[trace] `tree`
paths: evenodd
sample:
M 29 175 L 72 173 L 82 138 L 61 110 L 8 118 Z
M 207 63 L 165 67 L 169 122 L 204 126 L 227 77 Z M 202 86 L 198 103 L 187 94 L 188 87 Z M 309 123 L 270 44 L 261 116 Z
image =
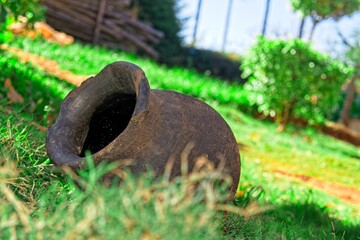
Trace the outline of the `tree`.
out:
M 182 28 L 182 21 L 178 19 L 177 14 L 180 10 L 180 6 L 178 5 L 176 0 L 135 0 L 133 4 L 138 10 L 138 18 L 143 21 L 151 24 L 155 28 L 163 32 L 165 36 L 154 48 L 160 53 L 160 61 L 169 64 L 176 64 L 176 58 L 182 51 L 182 37 L 180 36 L 180 32 Z
M 303 34 L 303 30 L 305 23 L 306 18 L 307 17 L 303 16 L 301 17 L 301 21 L 299 29 L 298 38 L 301 39 L 302 39 Z
M 270 6 L 271 4 L 271 0 L 266 0 L 266 7 L 264 19 L 262 31 L 262 35 L 264 35 L 265 37 L 266 31 L 268 18 Z
M 40 5 L 40 0 L 0 0 L 0 43 L 9 41 L 12 37 L 11 33 L 7 30 L 7 26 L 11 24 L 12 22 L 16 21 L 19 16 L 23 16 L 27 18 L 27 23 L 30 25 L 36 21 L 43 19 L 44 15 L 44 9 Z
M 333 19 L 337 20 L 344 16 L 349 15 L 360 9 L 360 0 L 291 0 L 292 5 L 295 11 L 297 11 L 301 13 L 303 17 L 309 16 L 312 19 L 313 25 L 310 33 L 309 40 L 312 40 L 316 26 L 321 22 L 327 19 Z
M 222 52 L 226 51 L 225 50 L 225 46 L 227 42 L 228 31 L 230 23 L 231 16 L 231 12 L 233 3 L 233 0 L 229 0 L 228 10 L 227 10 L 225 26 L 223 41 L 222 48 Z
M 269 40 L 261 36 L 256 43 L 244 57 L 242 65 L 243 73 L 243 77 L 248 77 L 249 81 L 245 86 L 251 91 L 250 101 L 257 106 L 259 111 L 266 115 L 274 116 L 279 125 L 279 129 L 283 130 L 291 119 L 297 118 L 306 119 L 311 123 L 320 123 L 324 121 L 327 113 L 331 111 L 338 101 L 340 97 L 338 93 L 349 75 L 349 68 L 340 62 L 334 60 L 327 56 L 312 49 L 309 44 L 297 39 L 288 41 L 278 40 Z
M 356 82 L 360 77 L 360 33 L 356 33 L 355 35 L 355 39 L 358 40 L 353 44 L 351 44 L 338 29 L 338 34 L 342 41 L 348 48 L 348 49 L 345 55 L 347 59 L 354 68 L 353 74 L 351 77 L 347 87 L 346 95 L 343 107 L 341 111 L 340 120 L 340 121 L 343 125 L 348 126 L 350 122 L 350 111 L 354 100 L 356 88 Z
M 198 0 L 197 13 L 196 12 L 195 23 L 193 35 L 192 45 L 195 45 L 197 32 L 198 26 L 200 15 L 201 8 L 202 4 L 202 0 Z

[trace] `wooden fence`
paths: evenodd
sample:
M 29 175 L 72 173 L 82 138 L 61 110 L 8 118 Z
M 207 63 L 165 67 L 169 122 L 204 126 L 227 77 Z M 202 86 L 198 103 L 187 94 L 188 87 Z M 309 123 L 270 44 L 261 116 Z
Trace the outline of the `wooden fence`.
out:
M 154 58 L 158 58 L 158 54 L 153 47 L 163 37 L 163 33 L 155 29 L 149 25 L 138 20 L 131 12 L 130 8 L 131 0 L 83 0 L 79 1 L 75 0 L 44 0 L 44 4 L 47 10 L 46 20 L 48 24 L 58 30 L 69 34 L 81 40 L 95 44 L 99 44 L 119 48 L 125 51 L 138 52 L 142 52 Z

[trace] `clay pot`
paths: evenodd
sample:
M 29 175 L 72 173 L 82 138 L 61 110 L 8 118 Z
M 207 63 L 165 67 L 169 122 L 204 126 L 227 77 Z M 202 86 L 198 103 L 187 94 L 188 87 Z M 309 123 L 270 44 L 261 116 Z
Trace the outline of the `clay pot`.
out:
M 188 144 L 192 144 L 187 156 L 189 171 L 194 167 L 195 159 L 204 155 L 214 166 L 223 165 L 223 171 L 234 180 L 230 190 L 233 195 L 237 188 L 240 175 L 240 163 L 238 147 L 233 134 L 226 122 L 218 113 L 205 103 L 189 96 L 172 91 L 150 90 L 148 81 L 143 71 L 136 65 L 125 62 L 116 62 L 104 68 L 97 76 L 89 78 L 79 87 L 70 92 L 61 105 L 60 113 L 54 125 L 49 128 L 46 147 L 50 159 L 57 165 L 68 165 L 74 168 L 80 168 L 85 161 L 84 152 L 89 149 L 96 164 L 103 160 L 112 161 L 132 160 L 130 170 L 136 173 L 145 171 L 150 167 L 158 175 L 162 174 L 169 159 L 174 159 L 174 164 L 170 174 L 174 176 L 181 174 L 181 155 Z

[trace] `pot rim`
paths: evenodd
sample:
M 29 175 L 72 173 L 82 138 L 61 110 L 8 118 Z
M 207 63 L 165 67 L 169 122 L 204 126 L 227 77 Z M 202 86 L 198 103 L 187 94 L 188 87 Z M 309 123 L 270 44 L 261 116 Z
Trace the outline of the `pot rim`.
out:
M 49 157 L 56 165 L 68 165 L 74 167 L 80 167 L 86 162 L 86 158 L 80 156 L 86 138 L 89 130 L 89 126 L 91 118 L 96 110 L 105 100 L 105 98 L 113 94 L 135 94 L 136 98 L 135 106 L 130 120 L 126 128 L 113 140 L 102 149 L 92 154 L 93 158 L 97 158 L 96 156 L 102 155 L 104 149 L 119 138 L 129 125 L 141 121 L 145 117 L 149 110 L 150 87 L 145 74 L 139 66 L 128 62 L 120 61 L 110 64 L 103 69 L 97 75 L 86 80 L 81 85 L 70 92 L 65 98 L 61 106 L 60 112 L 56 121 L 49 129 L 46 142 L 46 146 Z

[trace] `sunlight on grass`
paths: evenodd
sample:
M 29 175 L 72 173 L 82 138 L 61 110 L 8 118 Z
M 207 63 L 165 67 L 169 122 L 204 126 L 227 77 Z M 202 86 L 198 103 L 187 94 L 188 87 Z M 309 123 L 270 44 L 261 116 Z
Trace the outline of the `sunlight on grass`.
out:
M 181 68 L 175 67 L 171 69 L 164 66 L 160 66 L 153 61 L 145 58 L 140 58 L 133 55 L 100 47 L 96 47 L 88 45 L 81 45 L 77 43 L 67 46 L 61 46 L 49 43 L 40 39 L 32 40 L 25 38 L 17 38 L 10 46 L 18 47 L 22 49 L 48 58 L 57 61 L 64 70 L 68 70 L 80 75 L 95 75 L 108 64 L 117 61 L 129 61 L 141 67 L 144 71 L 150 83 L 152 89 L 175 89 L 180 92 L 204 99 L 213 99 L 223 103 L 228 103 L 232 102 L 242 106 L 247 106 L 249 103 L 247 99 L 245 90 L 240 85 L 231 84 L 198 74 L 198 73 Z

